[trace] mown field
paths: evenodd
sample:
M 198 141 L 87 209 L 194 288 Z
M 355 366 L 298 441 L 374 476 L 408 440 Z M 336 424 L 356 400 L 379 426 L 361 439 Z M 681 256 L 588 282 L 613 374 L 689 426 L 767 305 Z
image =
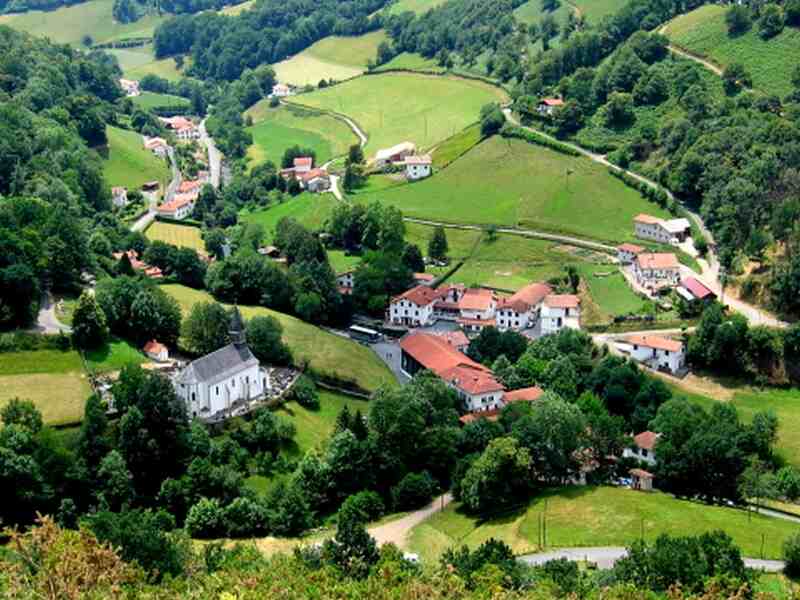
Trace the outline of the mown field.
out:
M 254 144 L 248 148 L 249 165 L 254 166 L 269 160 L 279 166 L 286 149 L 295 145 L 315 150 L 317 166 L 323 164 L 332 158 L 346 154 L 350 145 L 358 143 L 358 139 L 346 123 L 329 115 L 302 109 L 292 106 L 269 108 L 267 101 L 261 101 L 245 113 L 254 120 L 254 125 L 247 130 L 253 135 Z
M 0 23 L 37 36 L 50 38 L 53 42 L 80 45 L 85 35 L 90 35 L 94 44 L 120 39 L 144 37 L 152 37 L 155 27 L 170 15 L 157 16 L 148 15 L 135 22 L 124 24 L 115 21 L 112 16 L 113 0 L 91 0 L 74 5 L 59 8 L 54 11 L 30 11 L 25 13 L 0 16 Z
M 481 521 L 460 511 L 458 503 L 454 503 L 414 528 L 410 535 L 409 550 L 419 553 L 424 561 L 436 560 L 447 547 L 465 544 L 473 548 L 492 537 L 506 542 L 517 555 L 539 551 L 541 518 L 546 518 L 546 544 L 548 548 L 604 546 L 625 546 L 642 537 L 651 542 L 660 534 L 693 535 L 720 529 L 728 533 L 746 556 L 759 557 L 764 534 L 764 557 L 779 559 L 782 555 L 782 543 L 789 536 L 800 531 L 800 525 L 758 515 L 748 515 L 744 510 L 681 500 L 659 492 L 643 493 L 621 488 L 587 486 L 563 488 L 544 493 L 534 498 L 528 506 L 510 514 Z
M 60 425 L 79 422 L 82 418 L 85 401 L 92 392 L 79 355 L 76 351 L 39 350 L 0 354 L 0 407 L 13 398 L 31 400 L 41 412 L 45 422 L 52 425 Z
M 445 169 L 420 182 L 388 189 L 375 193 L 359 194 L 353 197 L 360 202 L 378 200 L 398 206 L 405 215 L 454 223 L 491 224 L 543 230 L 608 241 L 633 240 L 632 218 L 638 213 L 643 212 L 666 218 L 667 213 L 609 174 L 606 169 L 585 158 L 569 156 L 521 141 L 495 137 L 479 144 Z
M 190 62 L 190 57 L 185 58 L 183 69 L 178 69 L 173 57 L 156 60 L 151 45 L 149 44 L 138 48 L 109 50 L 109 52 L 117 57 L 126 78 L 138 80 L 149 74 L 155 75 L 171 81 L 176 81 L 182 77 Z
M 597 23 L 604 17 L 616 13 L 626 4 L 626 0 L 573 0 L 569 2 L 562 1 L 559 7 L 554 11 L 550 13 L 561 26 L 570 12 L 576 12 L 585 16 L 588 23 L 592 24 Z M 513 11 L 515 18 L 523 23 L 539 23 L 546 13 L 542 9 L 540 0 L 530 0 Z
M 154 221 L 151 226 L 146 229 L 145 233 L 146 237 L 152 241 L 158 240 L 175 246 L 191 248 L 202 254 L 205 254 L 205 246 L 201 236 L 201 229 L 197 227 L 164 222 Z
M 191 105 L 188 99 L 178 96 L 167 94 L 162 94 L 150 92 L 142 92 L 139 96 L 131 98 L 135 105 L 145 109 L 152 109 L 162 107 L 182 107 L 187 108 Z
M 409 11 L 419 14 L 424 13 L 446 2 L 446 0 L 399 0 L 390 6 L 388 10 L 389 14 L 400 14 L 404 12 Z
M 614 316 L 632 313 L 639 314 L 643 311 L 646 304 L 645 300 L 634 293 L 617 266 L 608 264 L 586 264 L 577 266 L 580 274 L 587 287 L 589 294 L 589 298 L 583 301 L 581 318 L 584 325 L 599 324 L 606 324 L 612 321 Z
M 219 10 L 219 14 L 222 14 L 230 16 L 234 16 L 239 14 L 251 8 L 255 5 L 255 0 L 248 0 L 235 5 L 227 6 Z
M 443 77 L 409 73 L 392 73 L 361 77 L 330 88 L 292 98 L 291 101 L 316 108 L 345 114 L 355 120 L 365 131 L 369 138 L 365 153 L 370 157 L 379 149 L 389 147 L 404 141 L 411 141 L 421 148 L 428 148 L 460 131 L 478 119 L 480 108 L 488 102 L 506 100 L 506 94 L 502 90 L 481 82 L 451 77 Z
M 264 243 L 268 243 L 272 241 L 278 221 L 285 216 L 293 218 L 306 227 L 312 230 L 319 229 L 323 224 L 337 201 L 332 194 L 316 194 L 304 193 L 277 205 L 257 211 L 252 212 L 242 211 L 239 215 L 240 221 L 247 223 L 256 223 L 262 225 L 265 235 Z
M 339 378 L 355 382 L 365 390 L 374 390 L 384 384 L 394 385 L 396 381 L 386 365 L 368 348 L 350 340 L 327 332 L 291 316 L 261 307 L 251 307 L 245 306 L 240 308 L 244 317 L 249 318 L 260 315 L 269 315 L 275 317 L 283 327 L 283 339 L 291 349 L 296 362 L 308 361 L 310 368 L 319 373 L 334 375 Z M 161 286 L 165 291 L 176 299 L 185 315 L 194 303 L 214 300 L 205 292 L 174 284 Z
M 332 79 L 339 81 L 360 75 L 366 70 L 368 61 L 376 59 L 378 45 L 387 38 L 385 32 L 378 30 L 364 35 L 348 37 L 338 36 L 330 36 L 319 41 L 297 55 L 273 65 L 278 81 L 300 86 L 309 84 L 316 85 L 323 79 L 327 80 Z
M 725 19 L 726 5 L 709 4 L 674 19 L 666 26 L 665 33 L 674 44 L 707 58 L 723 67 L 734 62 L 742 63 L 752 76 L 754 88 L 770 94 L 777 94 L 782 97 L 791 91 L 791 75 L 800 55 L 800 29 L 787 26 L 782 33 L 769 40 L 764 40 L 758 35 L 757 26 L 742 35 L 732 37 L 728 35 Z
M 112 339 L 103 347 L 85 352 L 85 356 L 88 368 L 93 372 L 98 373 L 104 373 L 112 371 L 116 371 L 129 364 L 141 364 L 149 360 L 144 354 L 125 340 L 117 339 Z
M 132 189 L 140 187 L 145 182 L 156 180 L 166 183 L 170 178 L 170 171 L 165 160 L 156 156 L 144 148 L 141 135 L 135 132 L 108 126 L 107 130 L 108 144 L 107 151 L 100 152 L 104 160 L 104 175 L 110 186 L 122 186 Z
M 444 72 L 444 68 L 440 67 L 435 59 L 428 59 L 418 54 L 405 52 L 396 56 L 391 60 L 375 69 L 377 72 L 394 69 L 401 69 L 427 71 L 440 72 Z

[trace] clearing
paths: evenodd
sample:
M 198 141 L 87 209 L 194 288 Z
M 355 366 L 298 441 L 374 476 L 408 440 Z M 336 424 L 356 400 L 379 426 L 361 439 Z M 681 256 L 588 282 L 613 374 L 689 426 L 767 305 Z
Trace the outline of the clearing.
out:
M 88 367 L 92 372 L 101 373 L 116 371 L 129 364 L 141 364 L 150 360 L 147 357 L 128 342 L 120 339 L 112 339 L 104 347 L 88 351 L 85 354 L 86 362 Z
M 507 101 L 507 95 L 503 90 L 484 83 L 455 77 L 427 75 L 415 73 L 389 73 L 361 77 L 332 87 L 290 98 L 291 102 L 346 115 L 358 123 L 369 137 L 365 154 L 372 155 L 379 149 L 389 147 L 404 141 L 411 141 L 421 148 L 429 148 L 460 131 L 478 120 L 480 108 L 491 101 Z
M 201 229 L 197 227 L 166 222 L 154 221 L 145 232 L 146 237 L 152 241 L 159 240 L 175 246 L 191 248 L 202 254 L 206 254 L 204 243 L 201 236 Z
M 636 214 L 643 212 L 668 219 L 668 213 L 608 173 L 607 169 L 583 157 L 573 157 L 519 140 L 507 139 L 496 136 L 477 145 L 445 169 L 425 180 L 372 193 L 359 194 L 354 197 L 356 201 L 366 203 L 377 199 L 397 206 L 407 216 L 453 223 L 510 226 L 613 242 L 634 240 L 632 222 Z
M 308 85 L 317 85 L 322 79 L 339 81 L 362 75 L 367 69 L 368 61 L 375 60 L 379 44 L 387 38 L 383 29 L 358 36 L 330 36 L 322 39 L 298 54 L 273 65 L 278 81 L 299 86 Z
M 170 178 L 170 171 L 165 159 L 161 159 L 144 148 L 142 137 L 139 133 L 107 126 L 108 147 L 100 151 L 104 164 L 104 176 L 110 186 L 123 186 L 129 189 L 139 188 L 145 182 L 157 180 L 166 185 Z
M 223 14 L 229 16 L 235 16 L 251 8 L 255 5 L 255 0 L 248 0 L 238 4 L 234 4 L 223 8 L 218 11 L 219 14 Z
M 284 202 L 258 211 L 250 212 L 244 210 L 239 213 L 239 219 L 245 223 L 258 223 L 264 228 L 264 242 L 268 243 L 272 241 L 277 223 L 284 217 L 291 217 L 310 230 L 320 229 L 331 212 L 337 201 L 331 193 L 318 194 L 303 193 Z
M 358 139 L 346 123 L 330 115 L 293 106 L 282 106 L 270 109 L 267 100 L 262 100 L 244 114 L 253 118 L 254 125 L 247 130 L 253 135 L 254 144 L 248 148 L 249 166 L 255 166 L 269 160 L 279 166 L 286 149 L 295 145 L 314 150 L 316 154 L 316 164 L 320 165 L 337 156 L 345 155 L 351 145 L 358 143 Z
M 416 14 L 421 14 L 445 3 L 447 0 L 399 0 L 389 6 L 388 13 L 394 15 L 400 14 L 407 11 L 410 11 Z
M 188 99 L 182 97 L 169 94 L 163 94 L 145 91 L 138 96 L 132 98 L 134 105 L 145 109 L 168 108 L 178 107 L 183 108 L 189 108 L 191 103 Z
M 108 51 L 119 59 L 125 78 L 139 80 L 149 73 L 171 81 L 177 81 L 185 75 L 185 70 L 191 63 L 190 57 L 185 57 L 183 69 L 178 69 L 174 58 L 170 57 L 156 60 L 151 43 L 141 47 L 126 49 L 114 49 Z
M 378 72 L 395 69 L 401 69 L 444 73 L 445 69 L 439 66 L 435 59 L 426 58 L 419 54 L 405 52 L 396 56 L 388 62 L 376 68 L 374 72 Z
M 742 63 L 752 77 L 754 88 L 783 97 L 791 91 L 791 75 L 800 54 L 800 29 L 787 26 L 782 33 L 768 40 L 763 40 L 758 34 L 756 24 L 744 34 L 732 37 L 728 34 L 725 20 L 726 6 L 715 4 L 707 4 L 687 14 L 676 17 L 665 26 L 664 32 L 675 45 L 724 67 L 734 62 Z
M 492 537 L 508 544 L 516 555 L 539 551 L 541 520 L 545 519 L 546 547 L 625 546 L 640 538 L 651 541 L 661 534 L 682 535 L 695 535 L 719 529 L 728 533 L 746 556 L 759 557 L 764 534 L 764 558 L 781 558 L 782 544 L 787 537 L 800 530 L 797 524 L 753 514 L 749 516 L 744 510 L 681 500 L 660 492 L 644 493 L 623 488 L 576 486 L 546 492 L 533 499 L 527 507 L 482 521 L 463 513 L 455 502 L 412 530 L 410 536 L 410 550 L 419 553 L 424 561 L 435 560 L 450 546 L 465 544 L 473 548 Z
M 274 316 L 283 326 L 283 338 L 290 348 L 296 363 L 308 361 L 309 366 L 314 372 L 354 383 L 366 391 L 373 391 L 384 384 L 395 385 L 396 380 L 387 367 L 372 350 L 348 339 L 325 331 L 291 316 L 261 307 L 240 306 L 244 318 L 262 315 Z M 194 303 L 214 300 L 209 293 L 174 284 L 167 284 L 161 288 L 176 299 L 186 315 Z
M 60 425 L 81 422 L 85 401 L 92 392 L 79 355 L 76 351 L 37 350 L 8 353 L 2 353 L 0 361 L 0 406 L 15 398 L 32 401 L 42 413 L 43 421 L 50 425 Z

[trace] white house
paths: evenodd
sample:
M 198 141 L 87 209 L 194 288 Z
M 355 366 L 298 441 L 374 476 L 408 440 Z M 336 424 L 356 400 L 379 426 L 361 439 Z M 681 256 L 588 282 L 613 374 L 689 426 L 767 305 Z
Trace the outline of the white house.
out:
M 389 308 L 389 320 L 392 324 L 418 327 L 429 325 L 435 322 L 434 304 L 442 298 L 442 292 L 423 285 L 418 285 L 391 300 Z
M 496 316 L 496 327 L 502 331 L 510 329 L 518 331 L 534 326 L 538 321 L 542 302 L 546 296 L 552 293 L 552 289 L 549 285 L 542 283 L 532 283 L 519 290 L 508 298 L 502 299 L 498 302 Z
M 498 410 L 504 406 L 503 399 L 505 390 L 503 385 L 497 381 L 491 371 L 487 369 L 464 364 L 459 364 L 444 370 L 439 374 L 442 380 L 455 390 L 462 402 L 464 410 L 471 413 Z
M 430 176 L 431 174 L 432 158 L 428 155 L 421 155 L 417 156 L 407 156 L 404 160 L 406 178 L 411 181 L 422 179 Z
M 556 333 L 565 327 L 573 329 L 580 329 L 580 297 L 570 294 L 549 294 L 544 299 L 540 311 L 541 331 L 541 335 L 547 335 Z
M 167 155 L 168 151 L 168 146 L 166 142 L 163 138 L 157 137 L 150 138 L 144 137 L 144 147 L 152 152 L 156 155 L 163 158 Z
M 330 189 L 331 183 L 328 173 L 324 169 L 316 168 L 297 175 L 297 178 L 302 188 L 313 193 L 318 193 L 326 191 Z
M 157 207 L 158 214 L 165 217 L 177 220 L 182 220 L 191 216 L 194 210 L 197 194 L 193 193 L 187 194 L 175 194 L 171 201 Z
M 140 89 L 138 81 L 121 78 L 119 81 L 120 86 L 123 90 L 127 97 L 135 97 L 140 95 Z
M 674 374 L 685 366 L 685 354 L 683 344 L 679 341 L 656 335 L 629 335 L 625 341 L 630 347 L 630 354 L 633 359 L 654 369 L 665 370 Z
M 645 252 L 646 248 L 630 243 L 625 243 L 617 246 L 617 258 L 621 264 L 631 264 L 639 254 Z
M 341 293 L 345 293 L 347 294 L 351 293 L 354 286 L 354 280 L 355 270 L 350 270 L 343 272 L 336 275 L 336 281 L 337 287 Z
M 632 458 L 646 463 L 650 465 L 656 465 L 656 460 L 654 450 L 660 434 L 650 431 L 645 431 L 633 437 L 632 445 L 624 449 L 623 454 L 623 458 Z
M 497 304 L 497 297 L 493 291 L 485 289 L 479 289 L 472 288 L 466 290 L 458 301 L 459 317 L 457 321 L 466 331 L 479 331 L 487 326 L 493 326 L 495 323 L 495 315 Z
M 376 168 L 383 168 L 387 166 L 399 162 L 403 162 L 408 157 L 414 154 L 416 150 L 416 146 L 411 142 L 403 142 L 389 148 L 378 150 L 373 161 Z
M 686 240 L 689 235 L 691 227 L 689 221 L 684 218 L 665 220 L 646 214 L 639 214 L 634 219 L 634 232 L 637 237 L 667 244 L 677 244 Z
M 537 106 L 537 112 L 544 116 L 552 116 L 555 110 L 563 106 L 565 102 L 561 99 L 557 98 L 543 98 Z
M 280 83 L 276 83 L 272 89 L 272 95 L 279 98 L 284 97 L 291 95 L 291 89 L 288 85 Z
M 200 129 L 189 119 L 182 116 L 174 116 L 169 118 L 159 117 L 159 120 L 169 129 L 173 131 L 178 139 L 184 141 L 196 139 L 199 139 L 200 135 Z
M 143 350 L 145 354 L 154 360 L 160 362 L 166 362 L 169 358 L 169 354 L 168 349 L 165 345 L 158 342 L 158 341 L 154 339 L 149 341 L 144 345 Z
M 678 284 L 680 277 L 680 265 L 675 253 L 640 253 L 633 262 L 633 273 L 639 284 L 646 288 L 654 290 L 664 287 L 671 287 Z
M 192 362 L 179 373 L 174 381 L 177 394 L 186 403 L 188 415 L 192 418 L 198 417 L 204 420 L 215 421 L 231 416 L 237 409 L 246 408 L 250 402 L 264 395 L 269 389 L 270 383 L 266 372 L 251 352 L 246 343 L 243 323 L 237 307 L 234 312 L 231 322 L 230 332 L 232 343 Z
M 128 204 L 127 189 L 124 187 L 116 186 L 112 188 L 112 203 L 114 207 L 120 208 L 124 207 Z

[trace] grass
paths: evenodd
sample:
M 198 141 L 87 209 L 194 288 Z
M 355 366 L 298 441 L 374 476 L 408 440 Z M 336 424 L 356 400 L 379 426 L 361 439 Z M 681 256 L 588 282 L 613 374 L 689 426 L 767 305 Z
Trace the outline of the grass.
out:
M 590 24 L 599 23 L 603 17 L 610 15 L 615 14 L 627 4 L 627 0 L 571 0 L 570 4 L 574 5 L 584 15 Z
M 424 71 L 444 72 L 444 68 L 440 67 L 435 59 L 429 59 L 415 53 L 404 52 L 396 56 L 388 62 L 375 69 L 378 72 L 393 69 L 400 69 Z
M 60 425 L 79 422 L 82 418 L 85 400 L 92 392 L 79 355 L 77 351 L 39 350 L 34 351 L 7 353 L 0 354 L 0 407 L 15 398 L 31 400 L 41 412 L 44 422 L 51 425 Z
M 139 188 L 143 183 L 153 180 L 157 180 L 165 184 L 170 179 L 170 172 L 165 160 L 157 157 L 143 147 L 142 135 L 135 132 L 107 126 L 108 145 L 107 151 L 103 152 L 105 180 L 112 186 L 123 186 L 129 189 Z
M 395 385 L 395 380 L 388 368 L 369 348 L 337 335 L 325 331 L 291 316 L 261 307 L 240 307 L 244 318 L 250 318 L 261 315 L 274 316 L 283 326 L 283 338 L 290 348 L 296 363 L 307 361 L 310 368 L 319 373 L 354 382 L 364 390 L 372 391 L 384 384 Z M 205 292 L 174 284 L 161 286 L 165 291 L 176 299 L 185 316 L 195 303 L 214 300 L 211 296 Z
M 201 229 L 197 227 L 164 222 L 155 221 L 145 232 L 146 237 L 152 241 L 162 241 L 175 246 L 191 248 L 200 253 L 205 254 L 205 246 L 201 236 Z
M 235 16 L 251 8 L 255 5 L 255 0 L 247 0 L 247 1 L 225 7 L 218 11 L 219 15 L 220 14 L 231 16 Z
M 374 194 L 360 194 L 355 197 L 358 201 L 366 203 L 377 199 L 397 206 L 407 216 L 457 223 L 515 226 L 614 242 L 633 239 L 632 219 L 638 213 L 645 212 L 667 219 L 669 214 L 610 175 L 606 169 L 583 157 L 572 157 L 518 140 L 510 140 L 494 137 L 479 144 L 445 169 L 427 179 L 410 185 L 400 186 Z
M 445 3 L 447 0 L 398 0 L 389 7 L 388 13 L 394 15 L 400 14 L 407 11 L 410 11 L 416 14 L 421 14 Z
M 338 250 L 328 250 L 327 254 L 328 254 L 329 261 L 335 273 L 342 273 L 356 268 L 361 261 L 361 256 L 347 256 L 344 251 Z
M 332 79 L 339 81 L 355 77 L 366 71 L 368 62 L 376 58 L 379 44 L 387 38 L 383 29 L 358 36 L 330 36 L 322 39 L 300 53 L 273 66 L 279 81 L 295 85 L 317 85 L 319 81 Z
M 171 81 L 178 81 L 183 75 L 190 62 L 190 58 L 186 57 L 183 69 L 178 69 L 172 57 L 156 60 L 151 45 L 147 45 L 140 48 L 111 50 L 110 52 L 119 58 L 125 77 L 138 80 L 149 74 L 155 75 Z
M 277 205 L 261 210 L 253 212 L 241 211 L 238 218 L 243 222 L 260 224 L 264 228 L 265 236 L 264 242 L 268 243 L 272 241 L 278 221 L 284 217 L 292 217 L 307 228 L 313 230 L 321 228 L 337 201 L 331 194 L 316 194 L 304 193 Z
M 131 99 L 136 106 L 146 109 L 153 109 L 161 107 L 182 107 L 189 108 L 191 103 L 188 99 L 178 96 L 167 94 L 162 94 L 144 91 L 138 96 Z
M 482 140 L 480 128 L 480 124 L 474 124 L 444 141 L 435 148 L 432 154 L 433 165 L 434 169 L 440 169 L 444 168 L 453 162 L 475 146 Z
M 488 84 L 464 79 L 409 73 L 390 73 L 363 77 L 292 99 L 292 101 L 316 108 L 345 114 L 355 120 L 366 132 L 369 138 L 365 153 L 371 155 L 381 148 L 389 147 L 404 141 L 411 141 L 421 148 L 429 148 L 460 131 L 477 120 L 480 108 L 488 102 L 506 100 L 505 92 Z
M 579 271 L 589 291 L 592 306 L 589 310 L 594 309 L 594 314 L 590 315 L 590 319 L 584 319 L 586 324 L 607 323 L 611 321 L 615 315 L 619 315 L 633 313 L 638 314 L 643 311 L 646 303 L 643 298 L 635 294 L 617 267 L 609 264 L 603 265 L 589 265 L 579 266 Z M 583 317 L 587 316 L 586 312 L 583 312 Z
M 95 44 L 108 42 L 114 40 L 130 38 L 151 37 L 157 25 L 168 18 L 166 14 L 162 16 L 147 15 L 135 22 L 124 24 L 117 22 L 112 16 L 113 0 L 89 0 L 88 2 L 62 7 L 54 11 L 30 11 L 18 14 L 0 16 L 0 23 L 39 37 L 47 37 L 52 41 L 57 43 L 77 45 L 81 44 L 83 36 L 89 35 Z
M 668 24 L 665 32 L 672 42 L 690 51 L 705 57 L 723 67 L 735 62 L 741 63 L 752 76 L 754 87 L 770 94 L 777 94 L 782 97 L 791 91 L 791 74 L 797 63 L 797 57 L 800 53 L 800 29 L 787 26 L 782 33 L 769 40 L 764 40 L 758 35 L 757 26 L 742 35 L 730 37 L 724 19 L 727 6 L 709 4 L 676 18 Z
M 119 339 L 112 339 L 104 347 L 85 352 L 86 363 L 91 371 L 97 373 L 102 373 L 116 371 L 129 364 L 141 364 L 148 360 L 145 355 L 126 341 Z
M 267 101 L 262 100 L 245 113 L 253 119 L 254 125 L 248 129 L 253 136 L 254 144 L 248 148 L 248 157 L 251 167 L 269 160 L 279 165 L 286 149 L 295 145 L 315 150 L 317 164 L 322 164 L 337 156 L 346 154 L 349 146 L 357 143 L 358 139 L 346 123 L 330 115 L 289 106 L 270 108 Z
M 457 503 L 452 504 L 413 529 L 410 536 L 410 550 L 419 553 L 423 560 L 435 560 L 448 546 L 465 544 L 474 547 L 492 537 L 505 542 L 518 554 L 539 551 L 540 515 L 546 515 L 546 547 L 625 546 L 640 538 L 651 541 L 661 534 L 682 535 L 695 535 L 719 529 L 726 531 L 746 556 L 760 557 L 762 534 L 765 535 L 764 554 L 766 558 L 781 558 L 783 540 L 800 529 L 797 524 L 753 514 L 751 522 L 744 511 L 728 507 L 714 506 L 677 499 L 659 492 L 643 493 L 621 488 L 587 486 L 564 488 L 543 493 L 517 512 L 481 521 L 460 511 Z

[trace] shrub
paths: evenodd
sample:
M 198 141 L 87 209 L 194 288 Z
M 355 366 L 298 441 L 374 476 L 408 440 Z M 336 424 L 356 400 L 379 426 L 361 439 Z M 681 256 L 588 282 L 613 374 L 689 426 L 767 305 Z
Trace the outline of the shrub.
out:
M 222 510 L 222 522 L 228 536 L 233 537 L 241 537 L 257 535 L 263 535 L 266 531 L 266 517 L 264 508 L 256 502 L 248 498 L 241 497 L 235 499 Z
M 218 499 L 201 498 L 197 503 L 190 508 L 185 523 L 185 527 L 190 536 L 200 538 L 210 538 L 217 537 L 224 532 L 223 511 Z
M 775 4 L 768 4 L 762 8 L 760 20 L 758 22 L 759 34 L 762 39 L 769 39 L 781 33 L 784 27 L 784 17 L 782 8 Z
M 375 520 L 383 515 L 385 511 L 385 506 L 383 501 L 379 495 L 375 492 L 366 490 L 350 496 L 343 503 L 339 510 L 340 515 L 353 511 L 360 516 L 361 520 L 367 522 Z
M 787 576 L 794 578 L 800 577 L 800 534 L 795 534 L 787 539 L 784 543 L 783 552 L 785 563 L 785 567 L 784 571 Z
M 729 35 L 738 35 L 748 30 L 751 26 L 750 8 L 742 5 L 735 4 L 730 7 L 726 13 L 725 18 Z
M 319 396 L 315 383 L 310 377 L 301 374 L 293 386 L 291 394 L 292 399 L 296 400 L 301 406 L 314 410 L 318 409 L 320 405 Z
M 436 489 L 436 482 L 426 470 L 421 473 L 408 473 L 391 491 L 394 506 L 396 510 L 413 510 L 426 505 L 431 499 Z

